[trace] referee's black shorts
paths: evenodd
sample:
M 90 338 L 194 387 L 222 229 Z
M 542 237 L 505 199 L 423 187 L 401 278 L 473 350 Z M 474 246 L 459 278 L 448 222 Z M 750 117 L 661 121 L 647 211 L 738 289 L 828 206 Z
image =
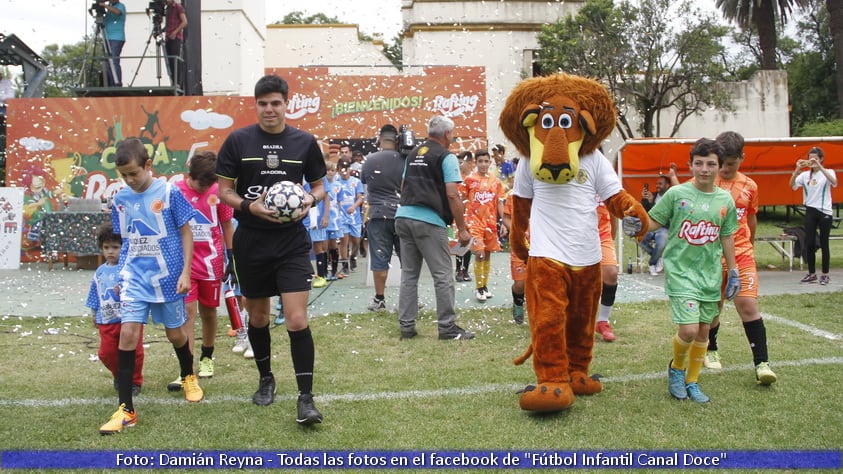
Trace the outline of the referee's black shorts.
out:
M 276 296 L 285 293 L 310 291 L 313 269 L 310 261 L 311 243 L 307 230 L 302 223 L 277 229 L 261 229 L 251 228 L 240 225 L 235 232 L 233 240 L 233 249 L 236 274 L 242 295 L 248 298 L 260 298 Z

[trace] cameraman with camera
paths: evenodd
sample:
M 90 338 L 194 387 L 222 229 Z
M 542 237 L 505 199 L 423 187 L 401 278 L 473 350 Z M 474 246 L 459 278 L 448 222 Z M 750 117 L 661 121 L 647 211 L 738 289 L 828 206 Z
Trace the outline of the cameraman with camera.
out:
M 386 307 L 384 295 L 393 248 L 400 259 L 400 244 L 398 236 L 394 229 L 395 213 L 399 205 L 401 182 L 404 169 L 406 155 L 397 152 L 399 135 L 395 127 L 389 123 L 380 128 L 377 144 L 381 151 L 370 154 L 363 163 L 360 177 L 366 188 L 366 200 L 368 204 L 368 212 L 367 231 L 369 243 L 370 268 L 373 274 L 375 296 L 367 308 L 371 311 L 386 311 Z
M 183 31 L 186 27 L 188 23 L 184 7 L 175 0 L 165 0 L 166 5 L 165 22 L 165 51 L 167 55 L 167 63 L 169 76 L 173 85 L 183 89 L 184 66 L 182 62 L 182 54 Z
M 107 64 L 107 87 L 122 87 L 122 71 L 120 63 L 120 58 L 125 41 L 125 29 L 126 9 L 124 5 L 117 0 L 95 2 L 91 7 L 90 12 L 98 19 L 102 19 L 102 23 L 105 34 L 105 39 L 107 43 L 107 48 L 106 53 L 108 57 Z

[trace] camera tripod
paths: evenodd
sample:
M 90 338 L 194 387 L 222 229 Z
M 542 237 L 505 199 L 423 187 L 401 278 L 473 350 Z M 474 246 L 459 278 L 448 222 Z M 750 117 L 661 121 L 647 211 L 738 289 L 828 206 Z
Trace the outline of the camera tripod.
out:
M 162 71 L 162 57 L 166 56 L 164 49 L 163 29 L 161 24 L 163 19 L 161 16 L 156 14 L 151 18 L 152 26 L 152 30 L 147 40 L 136 70 L 129 87 L 132 87 L 141 69 L 143 62 L 147 55 L 151 42 L 155 39 L 155 52 L 156 76 L 159 86 L 161 85 Z
M 101 74 L 101 82 L 99 85 L 105 87 L 110 83 L 117 84 L 116 70 L 116 66 L 112 57 L 110 45 L 105 35 L 104 22 L 104 15 L 95 15 L 95 31 L 91 38 L 91 48 L 90 53 L 86 50 L 78 82 L 81 87 L 97 85 L 93 83 L 94 77 Z M 96 64 L 99 59 L 103 59 L 103 66 L 101 72 L 97 70 Z M 107 80 L 110 73 L 112 81 Z M 99 50 L 102 54 L 97 54 Z

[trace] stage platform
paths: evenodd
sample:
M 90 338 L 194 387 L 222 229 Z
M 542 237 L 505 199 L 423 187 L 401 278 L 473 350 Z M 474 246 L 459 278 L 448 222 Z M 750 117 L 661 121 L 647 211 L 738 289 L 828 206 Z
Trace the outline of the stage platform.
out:
M 73 90 L 75 97 L 129 97 L 152 96 L 180 96 L 184 95 L 184 90 L 180 88 L 172 86 L 140 86 L 136 87 L 96 87 L 74 88 Z

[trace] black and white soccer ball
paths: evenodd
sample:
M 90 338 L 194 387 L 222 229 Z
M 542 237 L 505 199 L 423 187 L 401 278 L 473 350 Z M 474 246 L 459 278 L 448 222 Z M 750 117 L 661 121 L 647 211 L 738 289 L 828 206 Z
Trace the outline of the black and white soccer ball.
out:
M 287 222 L 296 220 L 302 215 L 306 193 L 303 187 L 299 184 L 289 181 L 281 181 L 272 185 L 268 190 L 266 195 L 264 204 L 266 208 L 275 212 L 275 217 L 282 221 Z

